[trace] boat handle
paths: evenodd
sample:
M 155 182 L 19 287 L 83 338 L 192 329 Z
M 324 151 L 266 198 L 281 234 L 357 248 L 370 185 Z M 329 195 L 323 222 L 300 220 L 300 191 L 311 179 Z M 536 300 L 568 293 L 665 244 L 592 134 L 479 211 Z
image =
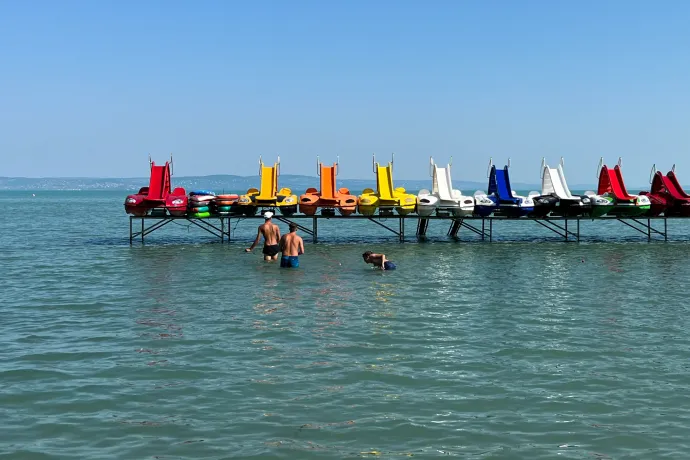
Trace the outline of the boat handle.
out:
M 262 168 L 263 164 L 262 160 L 262 156 L 260 154 L 259 163 L 259 175 L 261 178 L 262 174 Z
M 433 161 L 433 157 L 430 157 L 430 161 L 429 172 L 430 176 L 433 177 L 433 167 L 434 163 Z
M 649 182 L 651 185 L 653 181 L 653 178 L 656 172 L 656 167 L 654 163 L 653 165 L 650 173 Z
M 490 176 L 490 172 L 493 165 L 492 158 L 491 156 L 490 159 L 487 171 L 487 178 L 491 177 Z
M 540 179 L 543 179 L 544 177 L 545 158 L 546 157 L 542 157 L 541 167 L 540 174 Z
M 148 156 L 150 168 L 151 169 L 153 164 L 150 153 Z
M 375 153 L 373 153 L 372 156 L 372 169 L 375 174 L 376 172 L 376 168 Z
M 564 167 L 564 159 L 562 156 L 560 159 L 560 164 L 563 169 Z
M 392 175 L 393 172 L 394 157 L 394 153 L 391 154 L 391 158 L 390 169 Z
M 674 164 L 673 163 L 671 171 L 675 173 L 675 169 L 676 165 Z
M 170 175 L 173 176 L 174 172 L 173 160 L 172 153 L 170 153 Z
M 452 166 L 452 162 L 453 158 L 451 154 L 449 165 L 448 165 L 449 167 Z
M 339 173 L 339 156 L 338 154 L 336 158 L 335 171 L 335 172 L 336 177 Z
M 276 170 L 276 175 L 280 175 L 280 156 L 277 157 Z
M 317 174 L 320 178 L 320 164 L 319 157 L 317 154 Z
M 511 160 L 509 156 L 508 161 L 507 165 L 509 169 L 511 165 Z
M 617 164 L 619 167 L 620 169 L 622 166 L 622 157 L 619 157 L 618 160 Z
M 600 174 L 602 166 L 603 166 L 603 157 L 600 157 L 600 158 L 595 175 L 596 178 L 599 179 Z

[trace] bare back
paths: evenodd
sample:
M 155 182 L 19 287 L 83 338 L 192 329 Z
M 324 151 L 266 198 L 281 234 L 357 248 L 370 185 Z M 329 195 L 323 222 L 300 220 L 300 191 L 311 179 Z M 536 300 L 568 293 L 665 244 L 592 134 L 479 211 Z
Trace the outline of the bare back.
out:
M 298 256 L 304 253 L 303 241 L 301 237 L 295 233 L 291 232 L 283 236 L 281 240 L 281 249 L 283 256 Z
M 270 222 L 267 222 L 259 226 L 259 230 L 263 236 L 265 241 L 264 245 L 277 245 L 279 237 L 279 228 L 277 225 Z

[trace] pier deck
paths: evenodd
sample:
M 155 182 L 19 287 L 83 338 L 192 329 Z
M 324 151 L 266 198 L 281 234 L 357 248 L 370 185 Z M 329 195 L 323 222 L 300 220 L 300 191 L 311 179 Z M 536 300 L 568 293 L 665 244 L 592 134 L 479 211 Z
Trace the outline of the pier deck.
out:
M 476 216 L 458 217 L 449 216 L 383 215 L 368 216 L 358 215 L 345 216 L 303 215 L 283 216 L 275 214 L 273 219 L 285 223 L 295 223 L 301 231 L 312 237 L 312 243 L 318 243 L 318 221 L 323 220 L 337 220 L 344 219 L 349 221 L 364 220 L 369 221 L 397 236 L 400 243 L 405 242 L 406 235 L 405 228 L 406 221 L 416 222 L 416 238 L 425 238 L 430 221 L 442 221 L 450 224 L 446 235 L 457 239 L 459 231 L 463 228 L 477 235 L 483 241 L 493 241 L 494 222 L 533 222 L 553 232 L 567 242 L 580 242 L 580 221 L 617 221 L 647 236 L 647 240 L 662 239 L 668 242 L 667 219 L 688 219 L 681 217 L 628 217 L 606 216 L 593 218 L 589 217 L 522 217 L 518 218 L 497 216 L 483 217 Z M 208 218 L 180 217 L 166 215 L 162 216 L 129 216 L 129 240 L 131 245 L 138 238 L 143 244 L 146 236 L 174 221 L 186 221 L 216 237 L 223 243 L 231 241 L 231 222 L 235 221 L 264 219 L 260 214 L 255 216 L 212 216 Z M 135 224 L 135 220 L 140 220 L 140 226 Z

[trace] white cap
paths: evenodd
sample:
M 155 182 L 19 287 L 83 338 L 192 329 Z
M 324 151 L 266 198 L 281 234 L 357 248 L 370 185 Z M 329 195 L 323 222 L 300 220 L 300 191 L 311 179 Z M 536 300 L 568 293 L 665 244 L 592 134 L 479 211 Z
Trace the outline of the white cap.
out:
M 265 219 L 271 219 L 274 214 L 270 211 L 266 211 L 263 215 Z

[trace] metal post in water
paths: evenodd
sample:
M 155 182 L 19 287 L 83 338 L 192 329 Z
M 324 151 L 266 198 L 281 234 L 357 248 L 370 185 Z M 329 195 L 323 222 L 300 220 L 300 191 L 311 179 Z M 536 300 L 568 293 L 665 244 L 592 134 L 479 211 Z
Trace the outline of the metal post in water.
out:
M 141 239 L 142 245 L 144 242 L 144 219 L 142 216 L 141 221 Z
M 567 242 L 569 241 L 568 238 L 569 237 L 568 232 L 568 220 L 566 216 L 565 221 L 565 241 Z
M 312 239 L 314 244 L 316 244 L 318 239 L 317 232 L 318 234 L 318 221 L 316 215 L 315 217 L 314 215 L 313 220 Z
M 131 246 L 133 243 L 133 226 L 132 221 L 133 217 L 131 216 L 130 215 L 129 226 L 129 241 Z
M 651 241 L 651 219 L 648 218 L 647 221 L 647 226 L 648 242 Z
M 664 217 L 664 238 L 666 242 L 667 240 L 667 219 L 665 215 Z

